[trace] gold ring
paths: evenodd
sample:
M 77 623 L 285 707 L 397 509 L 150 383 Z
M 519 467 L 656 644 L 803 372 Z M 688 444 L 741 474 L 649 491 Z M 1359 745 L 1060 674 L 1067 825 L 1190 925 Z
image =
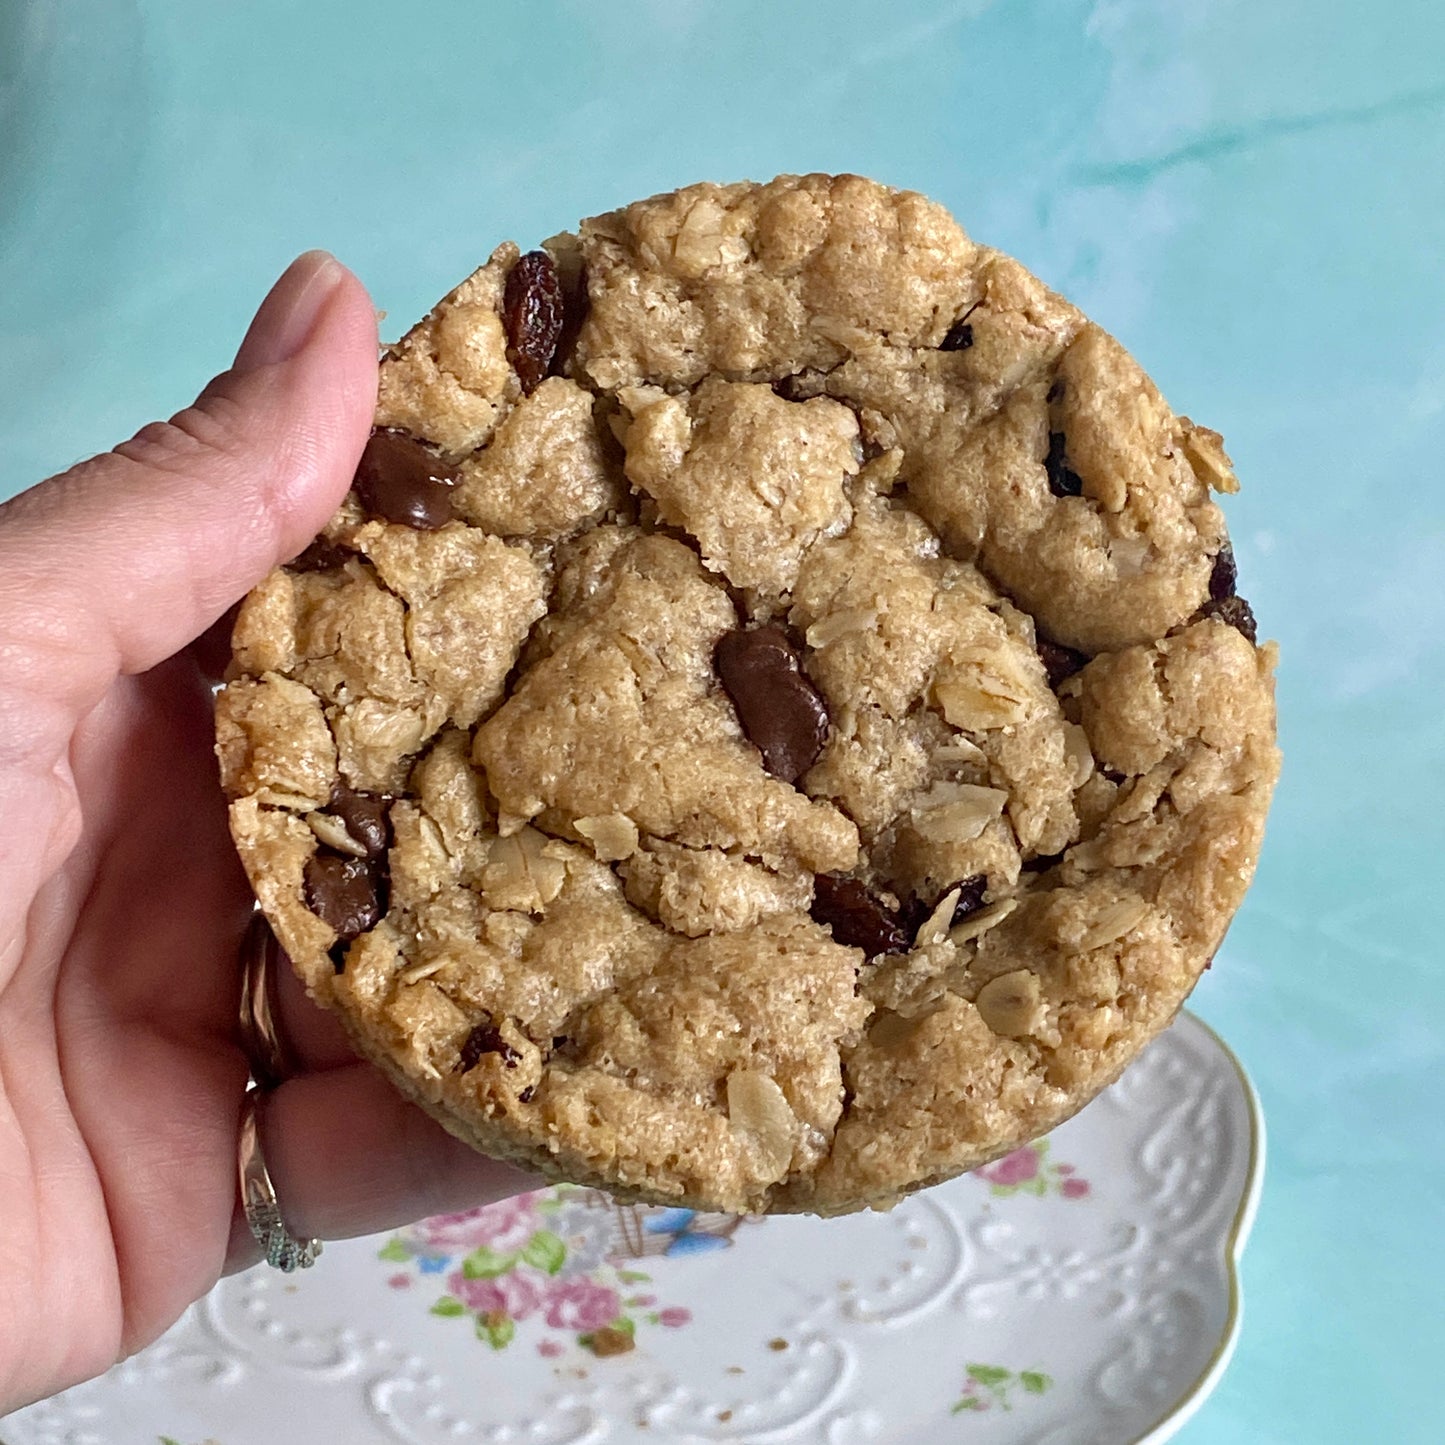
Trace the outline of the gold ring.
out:
M 258 909 L 253 914 L 242 942 L 241 957 L 242 986 L 238 1019 L 241 1043 L 256 1084 L 263 1089 L 273 1089 L 291 1072 L 288 1055 L 276 1026 L 272 1004 L 275 968 L 279 945 L 264 915 Z
M 261 1089 L 249 1089 L 244 1096 L 238 1150 L 238 1174 L 243 1209 L 249 1228 L 264 1252 L 267 1263 L 285 1273 L 312 1266 L 323 1250 L 322 1242 L 317 1238 L 302 1239 L 292 1234 L 282 1218 L 273 1184 L 261 1150 L 258 1114 L 265 1095 Z

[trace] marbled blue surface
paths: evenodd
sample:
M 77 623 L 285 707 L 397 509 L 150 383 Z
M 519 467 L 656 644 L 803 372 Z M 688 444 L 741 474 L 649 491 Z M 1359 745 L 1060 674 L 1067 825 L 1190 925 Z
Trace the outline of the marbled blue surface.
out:
M 1441 945 L 1445 820 L 1445 11 L 1436 0 L 917 0 L 886 5 L 624 0 L 604 4 L 341 0 L 0 0 L 0 495 L 181 407 L 229 356 L 259 295 L 295 251 L 326 245 L 352 264 L 395 318 L 415 317 L 505 235 L 529 244 L 609 204 L 690 180 L 812 169 L 853 169 L 933 194 L 980 238 L 1015 253 L 1127 342 L 1180 409 L 1224 432 L 1246 489 L 1229 507 L 1244 589 L 1284 652 L 1279 682 L 1286 769 L 1258 882 L 1195 1006 L 1238 1050 L 1258 1084 L 1270 1123 L 1270 1165 L 1260 1219 L 1244 1265 L 1246 1325 L 1235 1365 L 1183 1439 L 1193 1445 L 1433 1442 L 1445 1434 L 1437 1402 L 1445 1326 L 1439 1234 L 1445 1223 L 1445 977 Z

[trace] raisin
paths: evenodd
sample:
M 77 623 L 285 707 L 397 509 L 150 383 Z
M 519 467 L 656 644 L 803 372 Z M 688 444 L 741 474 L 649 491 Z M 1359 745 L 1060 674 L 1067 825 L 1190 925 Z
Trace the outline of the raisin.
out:
M 285 565 L 292 571 L 304 573 L 338 570 L 352 554 L 323 535 L 317 537 L 297 556 Z
M 1231 544 L 1226 540 L 1215 557 L 1209 581 L 1209 598 L 1215 602 L 1222 602 L 1236 595 L 1238 578 L 1236 561 Z
M 955 907 L 950 926 L 956 925 L 971 914 L 980 910 L 984 905 L 984 898 L 988 885 L 987 875 L 974 875 L 953 886 L 960 890 L 960 895 Z
M 508 341 L 507 354 L 526 394 L 533 392 L 547 375 L 562 334 L 565 318 L 565 302 L 555 263 L 547 252 L 538 250 L 522 255 L 509 272 L 505 283 L 502 318 Z
M 815 921 L 831 928 L 834 940 L 842 945 L 861 948 L 868 962 L 883 954 L 907 952 L 912 940 L 899 918 L 858 879 L 834 874 L 821 874 L 816 877 L 811 915 Z
M 910 940 L 916 938 L 919 928 L 929 919 L 941 900 L 956 888 L 961 891 L 949 923 L 950 928 L 983 906 L 983 896 L 987 888 L 986 875 L 975 875 L 950 885 L 939 892 L 931 903 L 915 894 L 904 905 L 898 915 L 899 924 Z
M 939 346 L 940 350 L 949 352 L 969 349 L 974 343 L 974 334 L 972 324 L 967 321 L 958 321 L 949 329 Z
M 506 1067 L 515 1067 L 521 1056 L 503 1037 L 494 1022 L 489 1019 L 471 1029 L 461 1047 L 456 1071 L 464 1073 L 475 1067 L 485 1054 L 497 1054 Z
M 1049 489 L 1057 497 L 1078 496 L 1082 494 L 1083 483 L 1079 475 L 1068 465 L 1065 455 L 1066 438 L 1063 432 L 1050 431 L 1048 449 L 1044 463 L 1046 470 Z
M 1055 690 L 1066 680 L 1082 669 L 1088 660 L 1085 654 L 1041 638 L 1037 642 L 1037 650 L 1044 665 L 1050 687 Z
M 1244 598 L 1234 595 L 1221 600 L 1212 599 L 1204 604 L 1196 615 L 1197 618 L 1213 617 L 1235 628 L 1253 645 L 1257 645 L 1257 623 L 1249 603 Z

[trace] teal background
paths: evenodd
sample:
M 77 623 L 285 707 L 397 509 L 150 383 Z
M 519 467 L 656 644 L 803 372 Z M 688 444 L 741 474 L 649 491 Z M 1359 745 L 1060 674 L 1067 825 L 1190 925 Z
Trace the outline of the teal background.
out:
M 1244 590 L 1283 651 L 1279 687 L 1286 768 L 1257 885 L 1194 1003 L 1234 1046 L 1257 1082 L 1270 1127 L 1269 1169 L 1259 1221 L 1244 1263 L 1244 1337 L 1224 1384 L 1179 1438 L 1192 1445 L 1439 1441 L 1439 1360 L 1445 1348 L 1442 899 L 1445 817 L 1445 15 L 1437 0 L 927 0 L 883 5 L 624 0 L 604 4 L 251 0 L 0 0 L 0 495 L 16 490 L 184 405 L 230 355 L 265 287 L 299 249 L 325 245 L 349 262 L 395 319 L 412 319 L 508 235 L 526 246 L 608 205 L 691 180 L 844 168 L 926 191 L 951 207 L 974 235 L 1017 255 L 1123 339 L 1181 409 L 1225 433 L 1246 490 L 1228 506 Z

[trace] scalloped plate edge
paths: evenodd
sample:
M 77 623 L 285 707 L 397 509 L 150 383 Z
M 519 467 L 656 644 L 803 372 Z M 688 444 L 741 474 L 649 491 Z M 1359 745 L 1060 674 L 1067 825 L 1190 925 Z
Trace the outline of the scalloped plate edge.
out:
M 1257 1215 L 1265 1170 L 1266 1130 L 1262 1107 L 1255 1087 L 1243 1063 L 1217 1031 L 1191 1010 L 1183 1010 L 1181 1015 L 1203 1032 L 1212 1045 L 1228 1060 L 1236 1074 L 1245 1100 L 1250 1126 L 1250 1145 L 1245 1178 L 1237 1210 L 1224 1242 L 1223 1262 L 1228 1284 L 1228 1312 L 1219 1343 L 1199 1376 L 1151 1429 L 1135 1439 L 1130 1445 L 1159 1445 L 1171 1439 L 1195 1416 L 1220 1382 L 1235 1352 L 1243 1320 L 1243 1301 L 1240 1273 L 1241 1258 Z

